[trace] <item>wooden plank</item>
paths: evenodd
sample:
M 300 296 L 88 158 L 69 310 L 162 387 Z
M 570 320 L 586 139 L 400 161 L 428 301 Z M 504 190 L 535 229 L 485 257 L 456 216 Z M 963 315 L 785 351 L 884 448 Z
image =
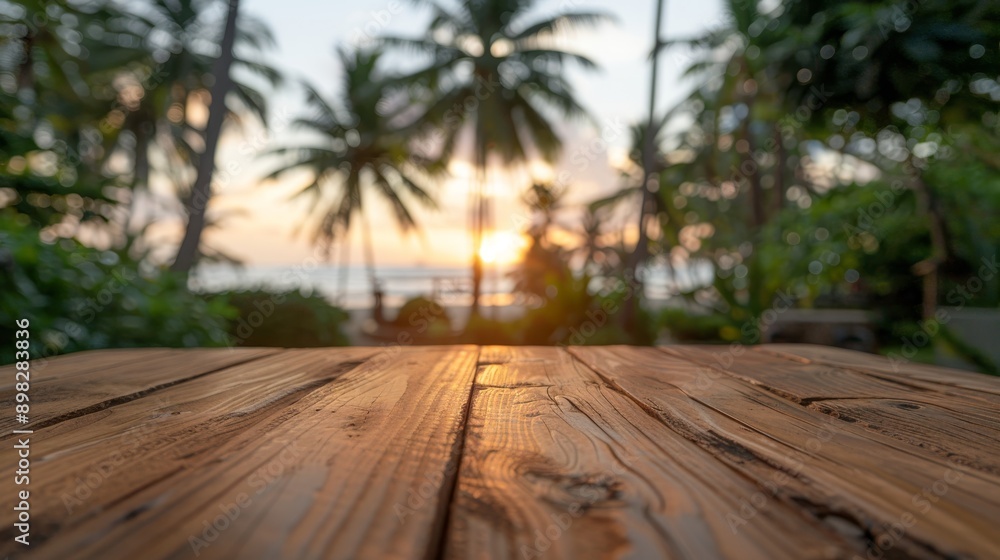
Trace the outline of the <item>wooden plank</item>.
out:
M 807 407 L 832 415 L 845 422 L 856 423 L 856 427 L 843 426 L 856 432 L 858 427 L 905 442 L 904 450 L 925 455 L 943 463 L 956 462 L 996 476 L 1000 474 L 1000 417 L 983 402 L 933 391 L 922 391 L 881 380 L 850 370 L 822 364 L 797 362 L 746 349 L 735 357 L 727 348 L 686 346 L 662 348 L 665 352 L 706 367 L 713 367 Z
M 731 521 L 738 518 L 744 501 L 759 492 L 748 480 L 647 414 L 632 400 L 607 386 L 597 375 L 557 348 L 486 348 L 482 351 L 455 500 L 452 504 L 445 556 L 449 558 L 602 558 L 621 557 L 695 559 L 718 558 L 830 558 L 864 550 L 783 503 L 761 511 L 753 527 L 735 531 Z
M 44 358 L 30 360 L 30 368 L 33 377 L 37 382 L 46 379 L 64 379 L 68 377 L 99 371 L 109 366 L 119 366 L 130 363 L 138 362 L 171 353 L 176 350 L 163 348 L 165 349 L 112 349 L 90 350 Z M 0 391 L 5 391 L 13 388 L 15 367 L 11 364 L 0 367 Z
M 40 376 L 33 372 L 30 387 L 30 423 L 26 426 L 17 424 L 12 414 L 0 416 L 0 439 L 11 439 L 11 429 L 26 428 L 35 430 L 136 398 L 147 392 L 275 353 L 277 349 L 236 348 L 232 349 L 201 349 L 153 350 L 146 359 L 134 360 L 135 352 L 103 351 L 90 352 L 80 358 L 78 370 L 73 353 L 50 363 Z M 0 393 L 0 401 L 13 402 L 15 386 L 7 385 Z M 0 372 L 4 379 L 14 379 L 14 369 L 9 367 Z M 124 358 L 121 363 L 115 362 L 115 358 Z
M 904 400 L 860 399 L 816 401 L 810 407 L 844 421 L 856 423 L 866 429 L 907 443 L 914 447 L 954 462 L 1000 478 L 1000 432 L 983 426 L 954 411 L 927 405 L 915 405 Z
M 183 558 L 196 553 L 199 558 L 423 558 L 435 552 L 444 522 L 445 507 L 452 489 L 477 353 L 475 347 L 397 348 L 387 350 L 291 404 L 240 430 L 238 435 L 209 452 L 191 457 L 183 470 L 133 493 L 96 516 L 61 532 L 38 549 L 39 557 Z M 230 406 L 218 401 L 218 412 L 225 412 Z
M 1000 378 L 956 369 L 927 365 L 914 362 L 894 362 L 882 356 L 851 351 L 839 348 L 804 344 L 770 344 L 756 347 L 756 351 L 783 355 L 803 361 L 826 364 L 855 370 L 874 376 L 910 383 L 922 388 L 944 390 L 951 388 L 960 388 L 1000 398 Z M 1000 403 L 999 399 L 990 399 L 992 404 Z
M 596 370 L 608 381 L 656 414 L 662 421 L 755 482 L 776 500 L 798 505 L 804 513 L 822 520 L 832 528 L 865 541 L 871 557 L 889 557 L 900 554 L 918 557 L 969 557 L 988 558 L 996 552 L 998 541 L 992 520 L 1000 518 L 1000 487 L 959 464 L 943 467 L 940 463 L 884 445 L 871 432 L 853 433 L 849 424 L 795 404 L 747 382 L 654 349 L 609 347 L 572 349 L 573 353 Z
M 210 455 L 225 442 L 242 437 L 243 433 L 358 365 L 376 352 L 372 349 L 344 349 L 333 352 L 326 350 L 290 350 L 168 387 L 128 402 L 44 428 L 32 433 L 32 479 L 38 486 L 32 493 L 32 543 L 37 546 L 62 531 L 100 514 L 111 505 L 156 482 L 181 473 L 199 456 Z M 13 543 L 13 527 L 0 529 L 0 555 L 15 552 L 20 545 Z M 18 457 L 4 454 L 0 467 L 14 473 Z M 13 479 L 5 478 L 0 487 L 14 496 Z

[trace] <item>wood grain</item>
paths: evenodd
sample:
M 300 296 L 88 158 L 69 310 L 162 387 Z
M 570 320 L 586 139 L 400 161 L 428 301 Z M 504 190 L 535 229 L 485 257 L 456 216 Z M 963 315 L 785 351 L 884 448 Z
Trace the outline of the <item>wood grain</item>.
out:
M 386 350 L 280 410 L 271 412 L 213 450 L 190 458 L 184 469 L 133 493 L 96 516 L 61 532 L 37 551 L 47 557 L 182 558 L 197 552 L 200 558 L 423 558 L 437 548 L 453 483 L 477 352 L 474 347 L 447 348 Z M 226 412 L 228 404 L 218 401 L 217 412 Z
M 781 503 L 761 511 L 752 530 L 738 530 L 732 520 L 738 520 L 744 499 L 754 496 L 759 490 L 745 478 L 647 414 L 635 402 L 606 385 L 597 375 L 571 358 L 564 350 L 551 348 L 486 348 L 482 352 L 456 496 L 451 512 L 446 553 L 447 558 L 609 558 L 620 557 L 696 559 L 715 558 L 835 558 L 860 549 L 818 523 L 803 517 L 793 508 Z
M 959 463 L 996 476 L 1000 474 L 1000 415 L 982 401 L 936 391 L 917 390 L 837 366 L 775 359 L 768 354 L 746 350 L 735 357 L 728 348 L 687 346 L 682 348 L 663 348 L 667 353 L 703 366 L 714 368 L 804 406 L 829 414 L 844 422 L 858 425 L 841 427 L 856 432 L 858 426 L 905 443 L 904 450 L 926 455 L 942 464 Z
M 698 347 L 632 348 L 403 347 L 293 350 L 132 350 L 91 352 L 52 359 L 32 380 L 31 486 L 32 546 L 26 558 L 261 558 L 492 558 L 851 559 L 949 558 L 992 560 L 1000 548 L 1000 419 L 1000 381 L 924 366 L 897 372 L 877 358 L 810 347 L 782 346 L 749 349 L 727 360 L 725 349 Z M 10 523 L 0 530 L 0 556 L 24 554 Z M 13 473 L 18 457 L 12 452 L 0 455 L 0 469 Z M 13 477 L 3 477 L 0 492 L 14 496 Z M 0 387 L 8 401 L 13 386 Z
M 851 351 L 833 347 L 810 345 L 772 344 L 758 347 L 754 351 L 790 356 L 802 360 L 854 369 L 870 375 L 910 383 L 918 387 L 945 391 L 951 388 L 959 388 L 973 391 L 973 393 L 959 393 L 981 398 L 987 395 L 1000 398 L 1000 380 L 986 375 L 950 368 L 931 366 L 899 358 L 894 360 L 881 356 Z M 990 399 L 991 403 L 998 403 L 1000 400 Z
M 572 352 L 675 429 L 751 479 L 778 500 L 798 504 L 801 510 L 847 536 L 853 535 L 868 546 L 866 553 L 881 557 L 889 553 L 931 558 L 941 556 L 990 558 L 998 543 L 991 520 L 1000 518 L 1000 487 L 986 476 L 958 464 L 944 466 L 938 461 L 903 451 L 877 434 L 852 432 L 850 424 L 802 406 L 732 376 L 653 349 L 607 348 L 572 348 Z
M 109 366 L 120 366 L 135 362 L 147 361 L 177 351 L 173 349 L 161 348 L 157 349 L 113 349 L 91 350 L 45 358 L 30 359 L 31 370 L 38 381 L 49 379 L 65 379 L 72 376 L 89 375 Z M 13 387 L 14 364 L 0 367 L 0 390 L 7 390 Z
M 200 459 L 211 460 L 220 445 L 235 439 L 250 445 L 259 434 L 257 425 L 276 413 L 281 414 L 299 399 L 362 363 L 375 352 L 371 349 L 343 349 L 338 351 L 292 350 L 217 371 L 183 383 L 172 385 L 134 400 L 75 417 L 32 433 L 34 448 L 33 480 L 45 482 L 32 496 L 33 538 L 36 545 L 49 540 L 51 536 L 101 514 L 104 510 L 151 484 L 182 474 Z M 0 529 L 0 555 L 16 551 L 11 526 Z M 6 473 L 16 470 L 17 457 L 4 455 L 0 466 Z M 3 477 L 2 491 L 15 493 L 13 481 Z
M 146 359 L 133 359 L 135 351 L 109 351 L 110 356 L 125 358 L 120 362 L 108 362 L 109 356 L 97 352 L 85 353 L 77 361 L 76 354 L 58 357 L 41 370 L 31 369 L 30 392 L 30 422 L 27 426 L 16 424 L 13 414 L 0 416 L 0 439 L 11 439 L 10 430 L 20 428 L 37 429 L 137 398 L 148 392 L 275 353 L 274 349 L 235 348 L 227 349 L 153 350 Z M 0 390 L 0 401 L 13 403 L 14 387 L 12 383 Z M 5 381 L 15 378 L 13 366 L 0 369 L 0 374 Z

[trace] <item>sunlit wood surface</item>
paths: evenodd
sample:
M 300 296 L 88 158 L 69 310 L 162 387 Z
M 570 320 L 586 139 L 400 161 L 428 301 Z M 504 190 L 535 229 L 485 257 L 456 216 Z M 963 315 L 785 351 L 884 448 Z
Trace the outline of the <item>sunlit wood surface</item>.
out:
M 220 558 L 562 558 L 795 559 L 1000 558 L 1000 379 L 816 346 L 772 345 L 745 349 L 709 346 L 536 348 L 455 346 L 277 350 L 270 349 L 122 350 L 79 353 L 35 364 L 31 389 L 31 486 L 14 486 L 16 462 L 13 408 L 4 417 L 2 556 L 14 558 Z M 31 489 L 31 547 L 15 544 L 11 505 L 18 489 Z M 13 403 L 14 368 L 3 370 L 3 402 Z

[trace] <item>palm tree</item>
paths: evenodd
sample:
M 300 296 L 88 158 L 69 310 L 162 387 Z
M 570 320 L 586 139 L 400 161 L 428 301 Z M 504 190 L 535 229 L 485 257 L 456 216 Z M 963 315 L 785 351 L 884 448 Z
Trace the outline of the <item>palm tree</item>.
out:
M 620 170 L 623 182 L 623 186 L 607 197 L 592 201 L 589 208 L 592 212 L 605 209 L 612 210 L 626 203 L 634 205 L 637 201 L 641 212 L 641 220 L 648 229 L 650 219 L 659 216 L 666 216 L 668 221 L 681 222 L 673 215 L 677 212 L 665 203 L 668 199 L 662 191 L 663 178 L 660 176 L 670 167 L 668 159 L 662 148 L 666 123 L 675 115 L 673 110 L 650 123 L 644 122 L 633 125 L 630 129 L 630 145 L 627 166 Z M 626 264 L 629 270 L 634 273 L 632 260 L 638 250 L 641 257 L 639 264 L 649 257 L 651 241 L 647 235 L 641 245 L 644 248 L 640 250 L 638 245 L 629 252 Z M 649 189 L 650 182 L 656 182 L 655 191 Z
M 264 95 L 245 82 L 232 80 L 230 66 L 260 76 L 273 85 L 280 81 L 280 74 L 268 65 L 241 57 L 233 48 L 238 47 L 260 50 L 273 44 L 273 39 L 266 27 L 252 18 L 240 17 L 237 25 L 238 2 L 229 1 L 225 24 L 221 28 L 211 9 L 216 1 L 182 0 L 171 2 L 157 0 L 146 4 L 133 4 L 127 17 L 108 23 L 113 27 L 139 29 L 146 39 L 132 49 L 145 55 L 145 65 L 133 75 L 137 86 L 143 89 L 143 95 L 131 103 L 120 101 L 116 110 L 125 112 L 126 117 L 120 130 L 127 130 L 132 138 L 125 141 L 114 138 L 117 149 L 129 152 L 133 163 L 133 199 L 137 190 L 148 187 L 150 171 L 150 152 L 158 150 L 177 168 L 197 167 L 198 171 L 190 192 L 184 179 L 178 186 L 187 206 L 189 217 L 185 237 L 173 266 L 174 270 L 188 270 L 197 259 L 201 233 L 205 225 L 204 211 L 211 194 L 209 187 L 214 166 L 215 150 L 224 120 L 238 110 L 255 116 L 266 125 L 266 104 Z M 204 130 L 198 130 L 188 122 L 187 109 L 191 95 L 210 90 L 212 94 L 209 110 L 209 122 Z M 190 144 L 191 137 L 199 138 L 204 147 L 195 147 Z M 213 52 L 212 45 L 218 45 L 219 53 Z M 127 217 L 125 232 L 129 234 Z
M 657 184 L 656 160 L 658 151 L 657 139 L 662 125 L 656 121 L 656 99 L 657 95 L 658 63 L 662 40 L 662 21 L 665 4 L 664 0 L 658 0 L 654 22 L 654 46 L 652 52 L 650 92 L 647 124 L 642 131 L 642 152 L 641 160 L 643 172 L 638 220 L 638 237 L 635 247 L 628 260 L 626 272 L 632 279 L 637 279 L 637 267 L 648 257 L 648 219 L 655 214 L 653 185 Z M 628 310 L 626 320 L 630 323 L 632 313 Z M 637 305 L 637 300 L 630 307 Z
M 434 1 L 422 1 L 434 11 L 434 17 L 423 38 L 385 37 L 384 44 L 432 55 L 434 60 L 425 68 L 405 78 L 407 82 L 428 85 L 429 97 L 426 111 L 418 121 L 433 130 L 442 147 L 442 159 L 449 159 L 463 130 L 472 130 L 473 160 L 479 175 L 472 194 L 471 224 L 473 245 L 473 286 L 472 317 L 477 316 L 484 267 L 480 256 L 484 233 L 490 225 L 490 212 L 485 190 L 487 168 L 492 157 L 506 165 L 526 162 L 533 152 L 547 161 L 553 161 L 562 146 L 547 112 L 553 111 L 565 117 L 577 117 L 586 115 L 564 76 L 566 64 L 572 62 L 594 69 L 594 63 L 585 57 L 553 47 L 552 40 L 558 32 L 573 26 L 592 26 L 609 18 L 599 13 L 563 13 L 533 22 L 529 13 L 536 3 L 532 0 L 462 0 L 452 10 Z
M 417 228 L 417 222 L 410 209 L 411 200 L 431 209 L 437 206 L 424 183 L 426 177 L 441 170 L 439 165 L 414 153 L 411 147 L 411 129 L 400 126 L 400 114 L 409 107 L 395 89 L 392 81 L 379 73 L 378 66 L 382 53 L 376 50 L 341 51 L 339 55 L 344 70 L 340 103 L 328 101 L 312 87 L 306 85 L 307 101 L 314 113 L 296 120 L 293 124 L 318 135 L 318 144 L 302 147 L 286 147 L 275 150 L 274 155 L 292 156 L 292 161 L 283 164 L 267 178 L 276 178 L 292 170 L 308 170 L 311 174 L 310 180 L 299 194 L 313 197 L 314 241 L 328 246 L 337 237 L 347 235 L 356 219 L 361 220 L 365 262 L 373 292 L 378 290 L 370 232 L 364 213 L 364 193 L 371 191 L 390 205 L 397 223 L 405 233 Z
M 233 60 L 233 48 L 235 41 L 239 0 L 229 0 L 224 34 L 220 46 L 220 53 L 213 67 L 214 84 L 212 86 L 208 120 L 204 134 L 205 148 L 198 158 L 198 173 L 193 187 L 186 232 L 171 268 L 176 271 L 187 272 L 194 264 L 197 258 L 202 233 L 205 227 L 205 213 L 211 194 L 211 182 L 215 165 L 215 155 L 223 124 L 227 112 L 226 97 L 233 85 L 230 72 Z

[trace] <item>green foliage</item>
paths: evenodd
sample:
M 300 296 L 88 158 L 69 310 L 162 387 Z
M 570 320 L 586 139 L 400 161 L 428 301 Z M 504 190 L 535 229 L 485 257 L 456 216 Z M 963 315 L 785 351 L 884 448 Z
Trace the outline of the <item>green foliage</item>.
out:
M 811 69 L 811 81 L 790 80 L 790 98 L 798 104 L 815 84 L 823 84 L 827 102 L 834 107 L 853 108 L 862 118 L 862 125 L 872 132 L 894 121 L 894 104 L 920 102 L 941 110 L 939 117 L 950 124 L 979 119 L 984 111 L 995 110 L 995 97 L 988 95 L 989 87 L 980 88 L 996 80 L 996 69 L 1000 64 L 1000 54 L 996 47 L 1000 39 L 1000 3 L 975 0 L 923 0 L 908 2 L 885 0 L 876 2 L 799 0 L 787 3 L 779 18 L 800 31 L 802 40 L 796 53 L 781 60 L 784 71 L 793 76 L 802 66 Z
M 344 69 L 342 97 L 334 101 L 327 100 L 311 86 L 305 85 L 310 114 L 294 120 L 295 126 L 320 136 L 321 142 L 306 146 L 290 146 L 277 149 L 272 154 L 286 159 L 267 178 L 276 178 L 293 171 L 306 171 L 310 179 L 297 195 L 313 200 L 311 221 L 315 241 L 327 243 L 349 231 L 354 220 L 361 218 L 368 196 L 380 198 L 392 209 L 392 215 L 401 230 L 408 233 L 418 226 L 411 209 L 414 202 L 432 209 L 436 204 L 426 185 L 427 176 L 441 171 L 441 166 L 415 155 L 411 145 L 412 130 L 400 127 L 396 122 L 400 115 L 383 109 L 394 99 L 395 87 L 378 68 L 382 52 L 369 50 L 341 51 L 339 55 Z
M 780 299 L 804 308 L 847 307 L 873 308 L 880 311 L 879 340 L 890 347 L 919 329 L 925 284 L 918 271 L 937 279 L 937 302 L 948 305 L 947 295 L 977 273 L 981 262 L 1000 252 L 1000 230 L 995 217 L 1000 211 L 1000 111 L 997 74 L 998 4 L 973 0 L 785 2 L 767 9 L 759 2 L 724 1 L 727 23 L 693 39 L 673 42 L 695 49 L 688 72 L 706 79 L 676 111 L 687 116 L 674 163 L 660 172 L 659 218 L 664 246 L 650 248 L 680 253 L 682 261 L 710 264 L 714 271 L 712 285 L 688 293 L 688 310 L 666 310 L 660 319 L 677 338 L 753 342 L 757 320 Z M 995 306 L 1000 302 L 1000 280 L 987 280 L 970 305 Z
M 392 324 L 400 329 L 414 329 L 417 337 L 439 338 L 447 338 L 453 335 L 451 320 L 443 308 L 436 302 L 428 298 L 421 296 L 407 300 L 399 310 L 395 319 Z
M 466 325 L 461 337 L 461 342 L 468 344 L 481 344 L 514 345 L 518 344 L 520 339 L 518 330 L 514 323 L 490 319 L 480 315 L 472 315 Z
M 235 312 L 224 300 L 208 301 L 187 291 L 184 279 L 161 271 L 142 269 L 120 252 L 92 249 L 70 239 L 61 239 L 54 243 L 40 242 L 37 230 L 30 228 L 28 217 L 7 211 L 0 213 L 0 276 L 4 288 L 0 295 L 0 340 L 13 340 L 14 320 L 28 317 L 31 325 L 33 355 L 37 357 L 98 348 L 222 346 L 226 344 L 227 318 Z M 13 345 L 0 347 L 0 362 L 11 362 Z
M 731 322 L 727 316 L 720 314 L 695 314 L 685 309 L 669 308 L 662 311 L 658 318 L 661 327 L 669 331 L 673 338 L 681 342 L 718 342 L 732 338 L 731 330 L 732 330 Z
M 567 189 L 541 184 L 536 184 L 529 188 L 523 199 L 533 216 L 526 233 L 532 241 L 520 264 L 509 274 L 515 282 L 514 291 L 523 298 L 528 309 L 523 318 L 513 324 L 513 339 L 519 344 L 544 345 L 560 344 L 583 345 L 618 344 L 651 344 L 654 337 L 653 322 L 641 305 L 638 286 L 625 280 L 620 272 L 612 268 L 603 271 L 596 279 L 588 273 L 594 255 L 606 253 L 594 244 L 599 224 L 592 215 L 585 219 L 582 230 L 575 232 L 584 239 L 581 249 L 576 251 L 553 241 L 552 230 L 566 208 L 562 201 Z M 582 254 L 587 259 L 581 272 L 574 271 L 569 264 L 575 253 Z
M 129 205 L 154 177 L 172 184 L 179 199 L 189 198 L 190 176 L 199 157 L 200 130 L 188 120 L 187 107 L 204 103 L 206 91 L 214 81 L 210 73 L 221 30 L 217 1 L 121 2 L 103 0 L 4 3 L 0 15 L 0 207 L 13 207 L 30 218 L 36 227 L 52 227 L 60 237 L 75 237 L 83 228 L 98 232 L 120 247 L 133 244 L 148 224 L 137 223 Z M 257 82 L 278 84 L 279 72 L 261 62 L 261 52 L 274 44 L 266 27 L 251 18 L 241 16 L 234 67 L 242 70 L 227 102 L 235 123 L 250 113 L 265 122 L 265 96 L 255 89 Z M 257 79 L 243 80 L 248 73 Z
M 259 289 L 208 294 L 205 299 L 215 305 L 227 304 L 235 309 L 227 323 L 227 342 L 235 346 L 280 347 L 315 347 L 344 346 L 349 343 L 342 329 L 349 318 L 347 312 L 330 304 L 320 295 L 300 292 L 275 292 Z

